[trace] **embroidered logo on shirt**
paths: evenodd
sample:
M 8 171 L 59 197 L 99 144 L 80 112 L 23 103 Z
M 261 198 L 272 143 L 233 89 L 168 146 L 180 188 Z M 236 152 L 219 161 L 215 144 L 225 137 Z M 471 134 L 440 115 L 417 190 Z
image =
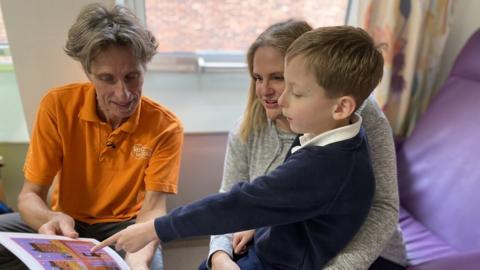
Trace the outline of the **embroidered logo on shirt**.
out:
M 152 154 L 152 150 L 149 148 L 140 144 L 135 144 L 132 149 L 131 155 L 135 158 L 138 159 L 146 159 L 150 158 L 151 154 Z

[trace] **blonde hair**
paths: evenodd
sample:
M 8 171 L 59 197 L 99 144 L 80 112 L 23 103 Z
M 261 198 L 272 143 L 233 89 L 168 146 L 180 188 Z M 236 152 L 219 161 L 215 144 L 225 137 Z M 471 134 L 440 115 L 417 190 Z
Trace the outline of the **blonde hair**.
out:
M 142 25 L 134 14 L 128 9 L 122 6 L 116 5 L 110 8 L 98 3 L 88 5 L 82 9 L 75 22 L 71 27 L 68 33 L 68 38 L 64 49 L 67 55 L 68 55 L 81 63 L 84 70 L 88 73 L 90 72 L 91 62 L 99 53 L 113 45 L 130 47 L 139 62 L 144 66 L 150 61 L 156 52 L 158 45 L 154 36 Z
M 255 81 L 253 74 L 253 59 L 257 49 L 263 46 L 270 46 L 276 48 L 284 55 L 293 41 L 306 32 L 307 32 L 313 29 L 306 21 L 290 19 L 286 21 L 277 23 L 272 25 L 259 35 L 257 39 L 250 46 L 247 53 L 247 60 L 250 77 L 250 81 L 248 98 L 242 121 L 240 125 L 240 136 L 243 141 L 246 142 L 251 133 L 257 131 L 262 131 L 265 127 L 267 123 L 267 118 L 265 110 L 263 106 L 256 96 Z
M 322 27 L 305 33 L 291 44 L 286 53 L 286 59 L 287 63 L 297 56 L 302 56 L 305 62 L 307 69 L 315 75 L 318 85 L 324 88 L 328 97 L 332 98 L 347 95 L 351 95 L 355 100 L 358 108 L 378 84 L 382 78 L 383 72 L 383 57 L 378 47 L 374 43 L 374 41 L 364 29 L 348 26 L 334 26 L 332 27 Z

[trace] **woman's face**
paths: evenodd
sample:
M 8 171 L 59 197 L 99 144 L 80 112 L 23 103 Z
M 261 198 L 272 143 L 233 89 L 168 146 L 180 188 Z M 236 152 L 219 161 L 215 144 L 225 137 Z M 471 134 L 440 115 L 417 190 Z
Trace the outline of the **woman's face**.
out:
M 282 112 L 278 103 L 278 99 L 285 89 L 284 78 L 284 56 L 282 52 L 275 48 L 270 46 L 262 46 L 257 49 L 253 58 L 253 77 L 255 81 L 255 85 L 256 95 L 265 109 L 267 117 L 272 120 L 277 120 L 282 117 Z

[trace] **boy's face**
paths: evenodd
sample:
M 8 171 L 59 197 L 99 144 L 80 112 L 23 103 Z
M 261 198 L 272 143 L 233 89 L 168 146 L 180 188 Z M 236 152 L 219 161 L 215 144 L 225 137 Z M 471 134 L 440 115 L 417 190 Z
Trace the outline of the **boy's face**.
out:
M 310 133 L 316 135 L 335 128 L 337 123 L 333 118 L 333 113 L 337 106 L 337 99 L 327 97 L 324 89 L 316 83 L 316 79 L 313 73 L 306 69 L 306 65 L 303 56 L 297 56 L 286 63 L 284 75 L 285 77 L 286 88 L 278 101 L 282 109 L 283 114 L 289 122 L 291 130 L 299 134 Z

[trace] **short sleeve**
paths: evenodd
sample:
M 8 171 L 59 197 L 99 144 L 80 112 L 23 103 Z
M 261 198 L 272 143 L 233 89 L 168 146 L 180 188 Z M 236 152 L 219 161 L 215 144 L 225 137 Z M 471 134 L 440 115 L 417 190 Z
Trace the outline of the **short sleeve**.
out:
M 42 100 L 38 109 L 30 143 L 24 166 L 24 175 L 27 180 L 33 183 L 41 185 L 50 185 L 61 167 L 62 157 L 62 148 L 61 137 L 58 128 L 58 117 L 55 99 L 52 94 L 47 94 Z
M 176 194 L 177 190 L 183 141 L 183 128 L 179 122 L 172 124 L 157 136 L 159 136 L 157 145 L 155 148 L 145 172 L 145 187 L 147 191 L 156 191 Z

